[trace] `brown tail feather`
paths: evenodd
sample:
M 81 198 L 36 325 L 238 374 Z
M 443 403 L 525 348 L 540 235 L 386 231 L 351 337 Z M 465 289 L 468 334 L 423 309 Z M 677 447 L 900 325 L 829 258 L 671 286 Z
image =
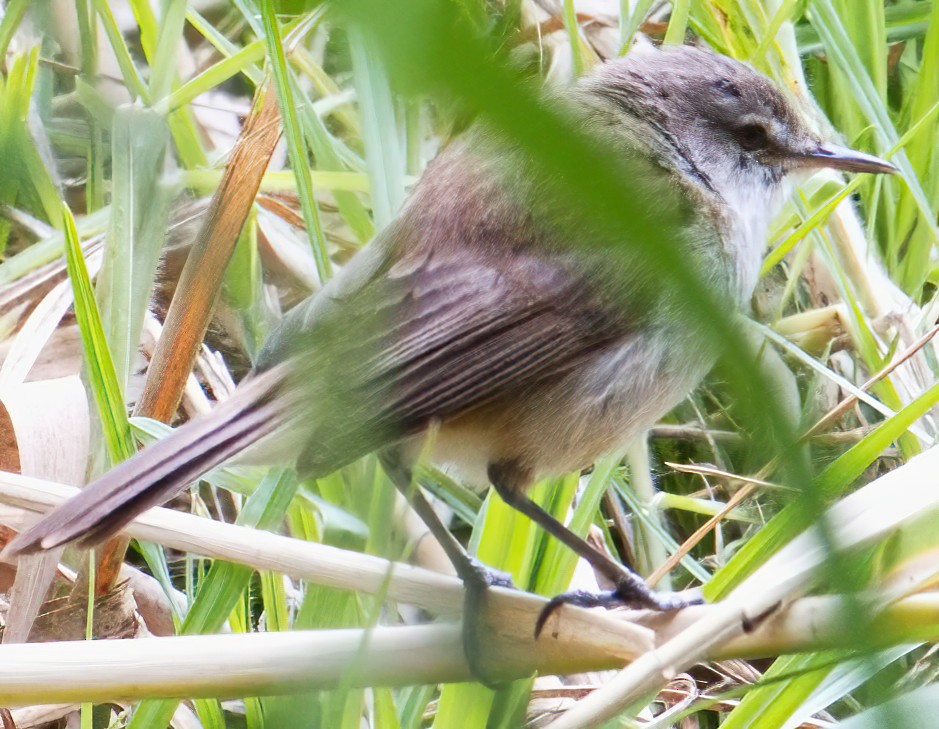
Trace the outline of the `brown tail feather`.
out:
M 143 511 L 167 501 L 204 473 L 270 433 L 284 422 L 286 415 L 284 404 L 274 396 L 284 380 L 281 372 L 272 370 L 244 383 L 231 398 L 218 406 L 212 413 L 183 425 L 166 438 L 146 448 L 109 471 L 12 540 L 4 550 L 4 557 L 46 549 L 77 540 L 85 544 L 94 544 L 112 536 Z

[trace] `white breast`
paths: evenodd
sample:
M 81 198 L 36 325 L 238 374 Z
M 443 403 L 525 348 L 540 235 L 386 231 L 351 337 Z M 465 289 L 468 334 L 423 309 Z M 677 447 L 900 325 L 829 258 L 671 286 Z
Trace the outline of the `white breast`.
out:
M 737 260 L 737 290 L 741 305 L 746 306 L 757 283 L 759 271 L 768 240 L 769 225 L 790 193 L 790 186 L 786 180 L 769 186 L 757 174 L 738 173 L 728 178 L 729 182 L 719 191 L 727 207 L 729 228 L 723 239 L 728 251 Z

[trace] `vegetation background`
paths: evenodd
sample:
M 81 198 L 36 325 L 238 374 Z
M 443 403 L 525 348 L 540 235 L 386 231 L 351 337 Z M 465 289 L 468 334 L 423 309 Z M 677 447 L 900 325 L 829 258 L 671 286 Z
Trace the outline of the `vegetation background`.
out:
M 351 0 L 330 4 L 193 0 L 8 0 L 0 20 L 0 344 L 1 468 L 0 491 L 0 540 L 7 541 L 27 513 L 62 498 L 62 484 L 80 485 L 181 419 L 198 414 L 229 393 L 281 312 L 312 292 L 392 218 L 423 168 L 448 139 L 478 117 L 527 146 L 535 161 L 565 176 L 570 202 L 648 239 L 651 234 L 624 217 L 624 190 L 592 184 L 615 171 L 538 99 L 540 84 L 565 84 L 642 37 L 665 43 L 699 43 L 752 64 L 792 92 L 823 132 L 892 160 L 902 172 L 893 178 L 819 174 L 804 184 L 774 225 L 750 325 L 715 324 L 735 345 L 722 367 L 629 453 L 536 488 L 538 500 L 663 588 L 703 584 L 711 605 L 668 620 L 583 613 L 537 644 L 529 633 L 540 603 L 520 593 L 493 598 L 491 665 L 507 681 L 493 690 L 469 681 L 452 620 L 462 598 L 458 581 L 421 570 L 391 570 L 386 559 L 442 567 L 373 457 L 314 483 L 298 483 L 290 472 L 242 467 L 219 470 L 174 506 L 236 527 L 163 512 L 130 532 L 142 541 L 112 544 L 94 560 L 77 551 L 0 567 L 4 631 L 0 652 L 0 703 L 3 726 L 262 727 L 464 728 L 533 726 L 756 727 L 923 727 L 935 725 L 939 595 L 930 591 L 939 570 L 934 513 L 937 380 L 937 212 L 939 198 L 939 6 L 929 0 L 492 0 Z M 453 514 L 453 530 L 487 563 L 511 572 L 517 585 L 545 596 L 596 581 L 572 556 L 490 495 L 485 500 L 427 467 L 418 478 Z M 663 286 L 684 280 L 663 257 Z M 79 641 L 91 637 L 137 636 L 135 641 Z M 741 615 L 753 618 L 753 632 L 740 636 Z M 197 348 L 196 377 L 184 377 Z

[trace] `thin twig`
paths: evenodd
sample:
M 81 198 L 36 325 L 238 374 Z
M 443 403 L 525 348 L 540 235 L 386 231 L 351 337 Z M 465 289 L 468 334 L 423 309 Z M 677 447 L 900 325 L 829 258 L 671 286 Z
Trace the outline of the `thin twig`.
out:
M 939 324 L 937 324 L 890 363 L 861 385 L 859 390 L 866 391 L 889 375 L 898 367 L 904 363 L 917 353 L 932 339 L 939 333 Z M 856 395 L 852 394 L 845 398 L 823 416 L 800 437 L 800 442 L 815 435 L 826 426 L 829 425 L 857 403 L 858 399 Z

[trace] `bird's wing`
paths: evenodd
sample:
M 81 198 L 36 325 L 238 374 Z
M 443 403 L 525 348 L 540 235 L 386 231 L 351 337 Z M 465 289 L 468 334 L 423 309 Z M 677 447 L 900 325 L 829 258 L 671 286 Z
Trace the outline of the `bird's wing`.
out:
M 512 261 L 510 266 L 467 264 L 463 262 L 431 264 L 407 277 L 403 304 L 388 310 L 388 319 L 398 310 L 407 314 L 389 330 L 376 333 L 381 345 L 363 367 L 368 387 L 375 387 L 386 396 L 379 400 L 379 417 L 409 423 L 430 418 L 444 418 L 487 402 L 509 390 L 521 390 L 532 381 L 556 375 L 570 367 L 574 361 L 610 338 L 615 330 L 607 312 L 590 300 L 586 291 L 576 288 L 583 283 L 567 278 L 567 274 L 536 258 Z
M 522 392 L 534 382 L 563 373 L 590 352 L 627 333 L 620 318 L 590 295 L 584 281 L 544 257 L 522 256 L 482 259 L 466 257 L 430 259 L 400 272 L 392 268 L 335 309 L 335 314 L 307 327 L 305 335 L 293 334 L 298 389 L 314 383 L 319 392 L 297 397 L 312 403 L 323 425 L 312 434 L 305 458 L 309 471 L 324 472 L 425 427 L 430 420 L 445 420 L 502 397 Z M 316 376 L 309 367 L 327 375 Z

